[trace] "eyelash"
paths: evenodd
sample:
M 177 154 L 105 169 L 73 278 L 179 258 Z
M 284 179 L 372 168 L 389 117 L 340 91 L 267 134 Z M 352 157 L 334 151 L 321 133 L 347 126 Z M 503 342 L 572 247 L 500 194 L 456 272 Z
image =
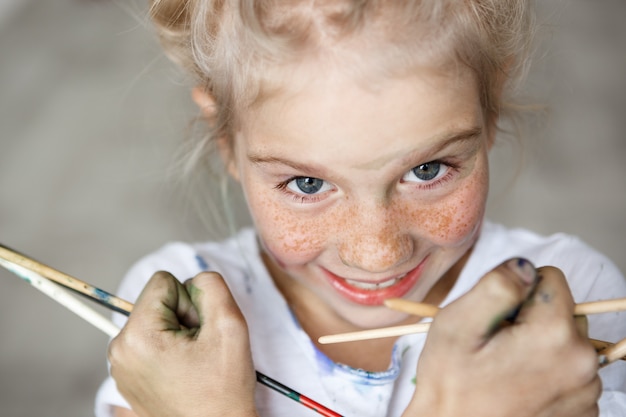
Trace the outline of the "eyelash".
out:
M 454 175 L 459 171 L 459 165 L 450 161 L 435 160 L 427 162 L 427 164 L 440 164 L 441 166 L 445 166 L 447 170 L 443 176 L 429 182 L 414 182 L 418 187 L 423 190 L 430 190 L 446 183 L 451 180 Z M 419 165 L 411 169 L 421 166 Z
M 301 176 L 294 176 L 276 185 L 274 188 L 280 191 L 289 197 L 291 197 L 296 203 L 305 204 L 315 203 L 320 201 L 324 193 L 316 194 L 298 194 L 289 190 L 287 185 L 291 182 L 300 178 L 308 178 Z
M 326 192 L 318 194 L 299 194 L 289 190 L 288 185 L 293 181 L 303 178 L 309 178 L 305 176 L 294 176 L 277 184 L 274 188 L 280 191 L 286 195 L 292 198 L 294 202 L 301 204 L 309 204 L 318 202 L 323 199 Z M 442 185 L 451 180 L 454 175 L 458 172 L 459 168 L 457 164 L 447 161 L 436 160 L 427 162 L 428 164 L 437 163 L 447 168 L 445 175 L 431 182 L 419 183 L 415 182 L 420 189 L 425 190 L 430 190 Z

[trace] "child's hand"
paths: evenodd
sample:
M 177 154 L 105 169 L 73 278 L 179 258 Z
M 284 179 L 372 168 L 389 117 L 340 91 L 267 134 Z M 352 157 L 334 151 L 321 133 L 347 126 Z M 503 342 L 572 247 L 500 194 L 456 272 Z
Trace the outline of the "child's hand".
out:
M 109 347 L 109 359 L 111 363 L 111 373 L 119 390 L 139 416 L 191 417 L 196 416 L 256 416 L 254 401 L 255 375 L 252 362 L 247 327 L 244 319 L 221 276 L 215 273 L 201 273 L 183 286 L 170 273 L 160 272 L 154 275 L 144 289 L 126 325 Z
M 537 270 L 541 279 L 530 299 L 524 304 L 514 324 L 500 328 L 496 325 L 531 293 L 532 282 L 514 260 L 502 265 L 485 276 L 470 292 L 439 312 L 434 321 L 418 365 L 415 395 L 403 416 L 527 417 L 590 417 L 598 415 L 597 401 L 601 392 L 601 382 L 597 375 L 598 361 L 593 348 L 579 329 L 573 315 L 574 304 L 563 274 L 558 269 L 546 267 Z

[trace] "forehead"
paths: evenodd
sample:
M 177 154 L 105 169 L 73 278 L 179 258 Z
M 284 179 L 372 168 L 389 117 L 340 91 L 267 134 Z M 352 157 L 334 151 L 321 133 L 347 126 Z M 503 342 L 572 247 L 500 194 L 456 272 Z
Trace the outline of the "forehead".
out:
M 443 71 L 437 68 L 422 67 L 409 76 L 392 78 L 378 77 L 351 78 L 342 72 L 312 67 L 295 69 L 284 80 L 283 87 L 257 104 L 242 116 L 238 148 L 247 153 L 276 153 L 288 156 L 297 152 L 305 152 L 312 160 L 321 147 L 332 147 L 343 155 L 354 155 L 355 163 L 376 165 L 374 153 L 384 151 L 383 155 L 406 152 L 407 145 L 429 146 L 457 131 L 483 127 L 483 117 L 478 90 L 471 71 Z

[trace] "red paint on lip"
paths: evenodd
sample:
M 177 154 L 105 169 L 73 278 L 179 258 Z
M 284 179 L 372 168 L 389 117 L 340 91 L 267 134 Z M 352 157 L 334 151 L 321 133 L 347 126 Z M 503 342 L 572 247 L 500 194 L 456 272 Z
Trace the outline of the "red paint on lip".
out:
M 400 298 L 410 291 L 419 279 L 421 275 L 426 259 L 424 259 L 418 266 L 409 272 L 398 282 L 390 287 L 374 290 L 370 290 L 359 288 L 349 284 L 346 280 L 326 270 L 324 270 L 331 285 L 342 295 L 346 298 L 356 303 L 366 305 L 383 305 L 384 300 L 391 298 Z

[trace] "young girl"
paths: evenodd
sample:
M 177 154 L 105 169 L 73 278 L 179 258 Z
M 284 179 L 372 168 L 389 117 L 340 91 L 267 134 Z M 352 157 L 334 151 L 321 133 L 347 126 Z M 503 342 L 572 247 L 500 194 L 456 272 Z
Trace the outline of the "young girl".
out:
M 151 11 L 167 53 L 196 77 L 193 97 L 207 119 L 210 135 L 198 148 L 203 152 L 214 143 L 230 175 L 241 185 L 254 225 L 225 241 L 194 244 L 172 243 L 139 262 L 123 281 L 119 295 L 137 301 L 134 313 L 110 347 L 111 375 L 98 393 L 98 416 L 293 416 L 316 415 L 301 405 L 255 383 L 255 369 L 346 416 L 443 416 L 574 417 L 626 415 L 626 370 L 620 362 L 598 371 L 598 358 L 587 337 L 616 341 L 626 333 L 626 322 L 620 314 L 592 316 L 587 322 L 573 316 L 573 302 L 626 296 L 625 280 L 609 260 L 574 238 L 562 234 L 543 238 L 525 230 L 510 230 L 484 220 L 488 183 L 488 156 L 501 119 L 510 108 L 505 98 L 526 65 L 533 20 L 530 2 L 517 0 L 359 1 L 256 1 L 156 0 Z M 321 346 L 319 336 L 371 328 L 414 323 L 422 318 L 387 309 L 382 303 L 392 297 L 441 305 L 429 333 Z M 514 324 L 500 328 L 501 320 L 522 305 Z

